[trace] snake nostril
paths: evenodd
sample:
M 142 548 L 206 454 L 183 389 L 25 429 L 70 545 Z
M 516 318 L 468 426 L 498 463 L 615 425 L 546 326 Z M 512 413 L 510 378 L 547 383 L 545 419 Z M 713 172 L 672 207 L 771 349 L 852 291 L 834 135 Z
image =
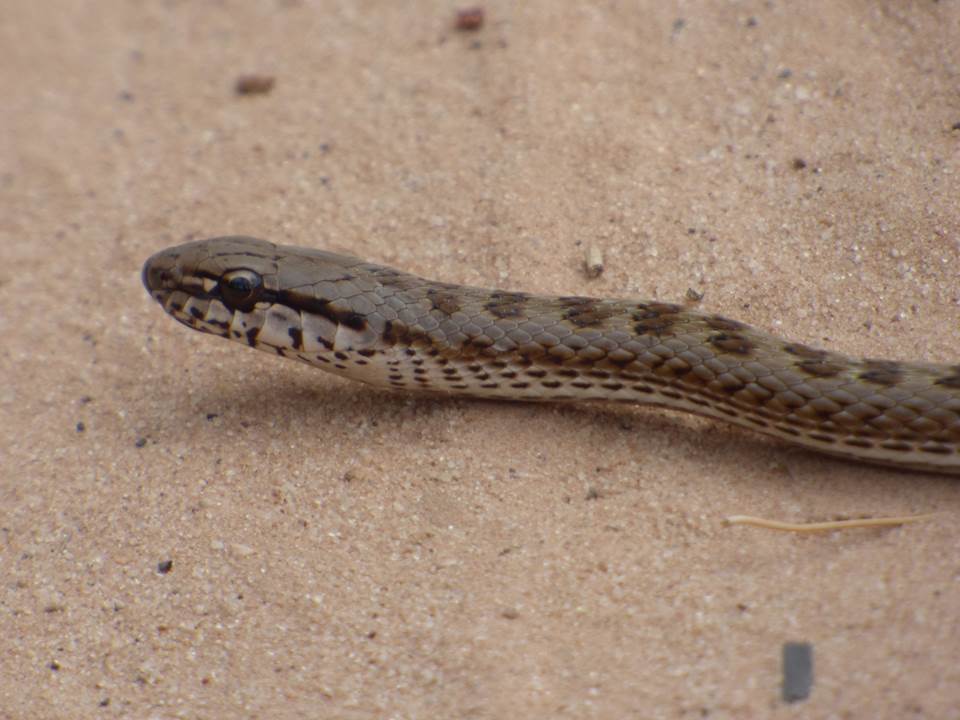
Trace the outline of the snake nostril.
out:
M 173 276 L 169 265 L 155 256 L 148 259 L 143 266 L 141 276 L 142 282 L 145 288 L 149 291 L 155 291 L 163 289 L 168 286 Z

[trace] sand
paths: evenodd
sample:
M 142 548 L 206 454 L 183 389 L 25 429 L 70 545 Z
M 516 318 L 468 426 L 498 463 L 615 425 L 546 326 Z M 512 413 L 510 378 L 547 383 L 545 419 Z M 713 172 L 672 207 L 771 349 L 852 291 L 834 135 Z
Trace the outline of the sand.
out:
M 703 295 L 700 306 L 806 343 L 873 357 L 956 362 L 960 303 L 960 4 L 946 1 L 487 3 L 481 29 L 456 31 L 456 5 L 444 2 L 97 2 L 8 0 L 0 20 L 0 465 L 0 718 L 493 718 L 960 717 L 960 483 L 954 479 L 834 461 L 716 423 L 660 410 L 436 400 L 388 394 L 185 329 L 170 320 L 142 289 L 138 272 L 147 255 L 188 239 L 237 233 L 346 252 L 438 279 L 534 292 L 684 299 L 689 288 Z M 724 525 L 724 516 L 741 513 L 798 521 L 927 512 L 936 519 L 902 528 L 799 536 Z M 807 700 L 783 701 L 781 655 L 787 641 L 812 645 L 815 677 Z M 236 78 L 251 73 L 275 79 L 269 93 L 238 95 Z M 603 254 L 603 274 L 589 278 L 582 263 L 588 248 Z

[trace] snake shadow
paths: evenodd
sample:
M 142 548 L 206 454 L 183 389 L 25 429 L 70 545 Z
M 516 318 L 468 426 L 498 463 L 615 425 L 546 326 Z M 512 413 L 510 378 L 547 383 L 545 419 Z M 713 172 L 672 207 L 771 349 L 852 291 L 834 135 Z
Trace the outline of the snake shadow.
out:
M 801 482 L 815 486 L 820 483 L 834 487 L 842 482 L 855 491 L 868 487 L 874 492 L 887 489 L 896 496 L 906 487 L 942 488 L 946 492 L 960 488 L 960 479 L 948 475 L 896 469 L 858 462 L 811 451 L 710 419 L 691 420 L 688 414 L 664 408 L 638 405 L 616 405 L 599 402 L 575 403 L 533 403 L 457 398 L 443 394 L 399 393 L 337 380 L 320 384 L 307 377 L 286 377 L 282 382 L 208 387 L 194 395 L 204 412 L 218 415 L 223 423 L 249 428 L 251 423 L 267 422 L 279 429 L 307 426 L 316 428 L 374 426 L 386 429 L 392 423 L 430 423 L 432 416 L 443 417 L 453 406 L 469 412 L 470 406 L 500 407 L 504 413 L 521 413 L 527 419 L 530 407 L 546 405 L 555 409 L 539 426 L 547 436 L 542 445 L 554 445 L 557 437 L 566 433 L 570 438 L 583 437 L 584 447 L 573 452 L 587 452 L 598 435 L 628 433 L 639 454 L 660 452 L 664 445 L 679 446 L 682 456 L 702 459 L 704 482 L 717 470 L 747 486 L 772 481 L 791 485 Z

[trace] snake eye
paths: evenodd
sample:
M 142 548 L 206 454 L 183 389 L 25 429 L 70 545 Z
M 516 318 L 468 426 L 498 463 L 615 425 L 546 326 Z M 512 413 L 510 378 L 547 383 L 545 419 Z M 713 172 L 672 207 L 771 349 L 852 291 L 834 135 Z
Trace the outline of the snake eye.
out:
M 232 309 L 246 312 L 253 308 L 261 294 L 263 287 L 262 277 L 256 272 L 245 269 L 226 271 L 219 281 L 219 288 L 221 297 L 226 305 Z

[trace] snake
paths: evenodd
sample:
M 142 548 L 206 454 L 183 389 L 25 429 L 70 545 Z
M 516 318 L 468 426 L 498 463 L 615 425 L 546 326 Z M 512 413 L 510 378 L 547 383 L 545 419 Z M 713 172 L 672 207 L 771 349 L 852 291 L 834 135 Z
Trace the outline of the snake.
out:
M 726 421 L 797 446 L 853 460 L 909 470 L 960 474 L 960 365 L 855 358 L 781 338 L 728 317 L 658 300 L 547 296 L 438 282 L 346 255 L 315 249 L 280 245 L 254 237 L 230 236 L 187 242 L 155 253 L 142 266 L 143 286 L 168 314 L 184 325 L 378 387 L 470 397 L 525 401 L 611 401 L 659 406 Z

